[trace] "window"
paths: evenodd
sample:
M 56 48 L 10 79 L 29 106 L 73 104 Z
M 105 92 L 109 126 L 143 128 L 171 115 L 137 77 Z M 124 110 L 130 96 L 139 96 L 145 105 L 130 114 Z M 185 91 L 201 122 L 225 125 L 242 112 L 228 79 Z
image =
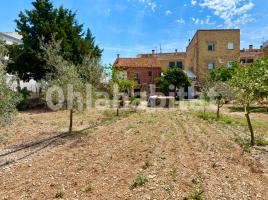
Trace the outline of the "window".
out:
M 254 61 L 254 59 L 247 59 L 247 63 L 253 63 Z
M 139 85 L 140 83 L 139 73 L 134 73 L 133 79 L 138 82 Z
M 208 65 L 208 69 L 211 70 L 215 68 L 215 62 L 209 62 Z
M 246 59 L 240 59 L 240 63 L 243 63 L 241 64 L 246 63 Z
M 230 42 L 228 42 L 227 49 L 229 50 L 233 50 L 234 48 L 234 43 Z
M 181 61 L 177 61 L 176 66 L 177 67 L 181 69 L 183 69 L 183 62 Z
M 148 76 L 152 76 L 152 71 L 148 71 Z
M 175 67 L 175 62 L 169 62 L 169 66 L 170 68 Z
M 215 51 L 215 43 L 208 43 L 208 51 Z

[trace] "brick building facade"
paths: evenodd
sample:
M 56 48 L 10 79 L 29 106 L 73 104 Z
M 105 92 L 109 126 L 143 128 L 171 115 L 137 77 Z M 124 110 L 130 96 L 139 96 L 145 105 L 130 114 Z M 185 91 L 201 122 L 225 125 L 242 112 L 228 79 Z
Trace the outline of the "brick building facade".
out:
M 161 71 L 165 71 L 170 67 L 178 67 L 185 71 L 188 75 L 190 74 L 192 79 L 198 79 L 206 74 L 211 70 L 217 67 L 228 67 L 234 61 L 239 61 L 246 65 L 252 63 L 257 59 L 268 55 L 268 41 L 262 45 L 259 49 L 254 49 L 251 44 L 248 49 L 240 50 L 240 29 L 214 29 L 212 30 L 197 30 L 192 40 L 190 40 L 185 52 L 179 52 L 176 50 L 172 53 L 157 53 L 153 50 L 151 54 L 138 54 L 136 58 L 117 58 L 113 66 L 115 69 L 123 69 L 127 71 L 127 78 L 137 80 L 139 84 L 139 88 L 146 91 L 144 88 L 148 88 L 148 85 L 155 83 L 155 79 L 161 75 Z
M 161 76 L 161 67 L 157 59 L 158 58 L 153 57 L 141 58 L 121 58 L 118 56 L 113 66 L 116 69 L 122 74 L 125 74 L 125 78 L 129 80 L 135 80 L 138 84 L 138 85 L 137 89 L 141 91 L 148 91 L 149 89 L 150 84 L 156 84 L 156 78 Z
M 198 30 L 191 41 L 186 49 L 186 69 L 192 71 L 199 77 L 209 72 L 209 70 L 213 69 L 220 66 L 227 66 L 233 61 L 238 61 L 240 56 L 240 29 L 229 29 L 227 30 Z

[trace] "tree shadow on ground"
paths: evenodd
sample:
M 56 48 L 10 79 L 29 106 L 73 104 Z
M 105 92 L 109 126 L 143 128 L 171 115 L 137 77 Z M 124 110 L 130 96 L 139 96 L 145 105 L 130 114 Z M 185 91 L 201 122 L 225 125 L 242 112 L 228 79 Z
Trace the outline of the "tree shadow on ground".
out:
M 6 166 L 16 163 L 29 157 L 39 152 L 44 149 L 48 148 L 52 149 L 52 148 L 71 140 L 79 139 L 84 134 L 88 131 L 104 125 L 110 124 L 118 120 L 128 116 L 129 115 L 123 115 L 119 117 L 113 117 L 111 118 L 109 117 L 106 119 L 81 130 L 77 131 L 69 132 L 63 132 L 59 133 L 55 132 L 52 136 L 34 141 L 28 143 L 24 143 L 7 147 L 7 148 L 0 151 L 5 153 L 0 153 L 0 159 L 2 160 L 6 160 L 4 163 L 0 163 L 0 168 Z M 25 154 L 17 157 L 19 158 L 12 160 L 7 160 L 7 158 L 14 155 L 19 154 L 23 154 L 24 153 Z

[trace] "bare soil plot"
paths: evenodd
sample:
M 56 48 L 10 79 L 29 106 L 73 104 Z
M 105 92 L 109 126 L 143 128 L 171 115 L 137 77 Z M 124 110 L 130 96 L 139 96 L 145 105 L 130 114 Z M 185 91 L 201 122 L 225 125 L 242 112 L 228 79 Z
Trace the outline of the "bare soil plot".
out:
M 52 199 L 56 196 L 66 199 L 181 199 L 190 192 L 198 189 L 204 191 L 202 195 L 208 199 L 268 199 L 268 180 L 262 165 L 245 152 L 234 142 L 230 139 L 229 135 L 215 125 L 181 113 L 175 110 L 161 110 L 157 112 L 145 112 L 132 114 L 106 123 L 104 121 L 93 128 L 69 135 L 30 156 L 26 159 L 0 168 L 0 199 Z M 11 137 L 5 136 L 5 143 L 1 143 L 2 151 L 11 145 L 34 140 L 44 136 L 50 136 L 51 132 L 60 132 L 66 130 L 65 124 L 68 124 L 65 115 L 60 113 L 36 113 L 30 115 L 23 113 L 21 118 L 8 128 L 0 129 L 1 133 L 10 133 Z M 94 112 L 91 123 L 87 119 L 82 125 L 76 124 L 77 129 L 82 129 L 91 124 L 102 119 L 109 119 L 102 112 Z M 28 137 L 18 130 L 16 134 L 11 131 L 14 127 L 21 127 L 34 129 Z M 138 176 L 146 179 L 144 185 L 133 187 L 133 182 Z M 44 121 L 42 125 L 33 126 L 33 120 Z M 50 125 L 56 117 L 56 125 Z M 82 121 L 86 118 L 81 116 Z M 24 121 L 24 126 L 20 120 Z

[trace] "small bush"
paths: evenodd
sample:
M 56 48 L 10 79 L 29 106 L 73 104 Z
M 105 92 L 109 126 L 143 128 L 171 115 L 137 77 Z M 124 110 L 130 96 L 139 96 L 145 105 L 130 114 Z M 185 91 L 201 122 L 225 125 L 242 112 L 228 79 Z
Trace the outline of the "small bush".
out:
M 60 190 L 62 191 L 57 191 L 55 195 L 55 198 L 63 198 L 64 194 L 65 194 L 64 191 Z
M 133 182 L 132 186 L 133 188 L 144 185 L 147 181 L 148 183 L 148 179 L 144 176 L 138 176 L 138 178 L 137 176 Z
M 140 105 L 140 99 L 139 99 L 135 97 L 130 97 L 130 103 L 132 106 L 136 106 L 136 107 Z

